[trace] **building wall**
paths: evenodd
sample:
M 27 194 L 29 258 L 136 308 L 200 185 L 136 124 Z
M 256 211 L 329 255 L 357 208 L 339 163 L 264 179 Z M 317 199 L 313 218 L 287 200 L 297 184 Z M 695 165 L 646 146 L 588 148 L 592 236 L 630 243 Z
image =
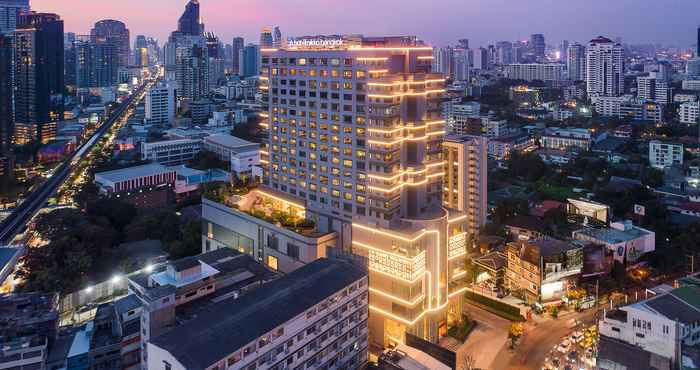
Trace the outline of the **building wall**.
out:
M 620 309 L 627 312 L 627 322 L 619 321 L 606 317 L 599 321 L 598 327 L 600 334 L 626 342 L 640 347 L 650 352 L 672 359 L 676 360 L 676 353 L 679 342 L 676 338 L 682 337 L 681 333 L 683 326 L 677 326 L 675 322 L 657 314 L 627 306 Z

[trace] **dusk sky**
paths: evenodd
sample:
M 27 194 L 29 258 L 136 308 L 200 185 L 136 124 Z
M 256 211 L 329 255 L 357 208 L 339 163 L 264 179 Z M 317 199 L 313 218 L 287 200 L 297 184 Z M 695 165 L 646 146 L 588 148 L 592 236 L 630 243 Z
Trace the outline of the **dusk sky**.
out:
M 264 25 L 280 25 L 285 37 L 312 34 L 362 33 L 366 35 L 414 34 L 434 45 L 440 46 L 453 43 L 460 38 L 469 38 L 473 47 L 504 40 L 526 39 L 530 33 L 544 33 L 548 44 L 556 44 L 562 39 L 586 41 L 599 34 L 612 37 L 621 36 L 626 43 L 650 42 L 685 47 L 694 44 L 695 31 L 700 21 L 700 0 L 440 0 L 201 0 L 203 17 L 207 30 L 215 32 L 226 43 L 235 35 L 243 35 L 247 41 L 257 41 L 260 28 Z M 33 10 L 59 13 L 66 22 L 66 32 L 87 33 L 95 21 L 107 18 L 119 19 L 126 23 L 132 35 L 143 34 L 163 40 L 173 30 L 187 0 L 30 0 Z

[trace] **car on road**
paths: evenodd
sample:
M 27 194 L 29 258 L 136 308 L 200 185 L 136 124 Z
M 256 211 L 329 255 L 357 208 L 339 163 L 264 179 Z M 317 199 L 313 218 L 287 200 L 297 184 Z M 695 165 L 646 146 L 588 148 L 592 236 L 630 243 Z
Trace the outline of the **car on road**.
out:
M 563 354 L 568 352 L 570 348 L 571 344 L 569 340 L 567 339 L 565 339 L 558 345 L 557 350 L 558 351 Z
M 584 337 L 584 335 L 582 331 L 578 330 L 571 334 L 571 336 L 570 339 L 572 343 L 580 343 L 583 341 Z

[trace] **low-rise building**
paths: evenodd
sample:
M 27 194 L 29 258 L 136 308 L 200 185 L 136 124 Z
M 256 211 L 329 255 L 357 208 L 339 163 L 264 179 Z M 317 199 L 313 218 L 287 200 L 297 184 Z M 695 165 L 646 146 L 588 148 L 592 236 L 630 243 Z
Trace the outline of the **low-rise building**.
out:
M 22 293 L 0 295 L 0 346 L 0 369 L 45 369 L 50 344 L 56 337 L 58 325 L 58 294 Z
M 499 160 L 507 159 L 513 151 L 522 152 L 534 147 L 534 140 L 531 135 L 524 133 L 520 133 L 512 135 L 488 140 L 488 155 L 492 158 Z
M 684 146 L 680 144 L 659 141 L 657 140 L 653 140 L 649 142 L 649 165 L 658 169 L 664 169 L 664 168 L 683 164 Z
M 318 232 L 312 220 L 306 220 L 306 209 L 288 196 L 268 189 L 255 190 L 237 199 L 237 203 L 230 205 L 216 202 L 206 198 L 202 200 L 202 217 L 205 229 L 202 239 L 202 248 L 203 252 L 225 248 L 232 248 L 255 257 L 273 270 L 287 273 L 327 255 L 327 248 L 337 246 L 339 235 L 335 232 Z M 286 215 L 286 220 L 274 219 L 275 215 Z
M 590 130 L 578 128 L 559 128 L 553 127 L 548 129 L 542 134 L 541 141 L 542 146 L 547 149 L 564 150 L 577 150 L 586 151 L 590 150 L 592 144 L 601 141 L 607 137 L 607 133 L 594 134 L 596 133 Z
M 159 164 L 148 164 L 105 172 L 95 173 L 95 183 L 99 188 L 100 194 L 114 194 L 126 192 L 133 192 L 145 188 L 152 188 L 166 186 L 172 186 L 175 182 L 177 178 L 177 173 L 174 169 L 168 168 Z
M 504 74 L 506 78 L 514 80 L 524 80 L 529 82 L 537 80 L 540 81 L 559 81 L 564 80 L 564 73 L 565 65 L 557 63 L 548 63 L 544 64 L 540 63 L 528 63 L 526 64 L 514 64 L 506 65 L 504 69 Z
M 602 339 L 606 341 L 613 340 L 628 344 L 659 357 L 667 364 L 671 362 L 672 368 L 676 368 L 681 360 L 681 354 L 684 346 L 692 346 L 700 343 L 700 287 L 689 285 L 667 291 L 661 291 L 644 300 L 606 312 L 597 325 Z M 601 360 L 611 360 L 606 358 L 612 356 L 603 354 Z
M 587 228 L 573 232 L 573 239 L 600 244 L 606 246 L 608 250 L 614 253 L 615 260 L 623 263 L 634 263 L 642 256 L 647 253 L 655 250 L 655 233 L 637 226 L 634 226 L 630 220 L 611 223 L 609 227 L 595 228 Z
M 278 275 L 256 262 L 254 258 L 229 248 L 184 258 L 150 270 L 144 270 L 128 277 L 128 295 L 136 298 L 140 305 L 140 329 L 139 350 L 141 354 L 140 363 L 141 369 L 151 363 L 149 349 L 147 343 L 196 319 L 214 305 L 227 300 L 234 300 L 269 281 L 274 280 Z M 187 335 L 182 335 L 183 340 L 192 339 Z M 158 369 L 162 369 L 163 363 L 159 362 Z M 206 327 L 212 327 L 212 321 Z
M 240 179 L 248 177 L 252 174 L 254 167 L 260 165 L 260 145 L 231 135 L 214 135 L 204 138 L 203 145 L 203 149 L 216 154 L 219 159 L 230 163 L 231 172 Z
M 507 264 L 505 279 L 506 288 L 530 302 L 546 302 L 560 300 L 570 288 L 575 286 L 582 272 L 584 259 L 583 252 L 584 244 L 575 241 L 571 242 L 566 242 L 550 238 L 542 238 L 533 240 L 523 240 L 510 243 L 506 246 Z
M 202 149 L 202 140 L 198 139 L 177 139 L 173 140 L 168 140 L 153 142 L 145 142 L 141 143 L 141 159 L 158 163 L 163 165 L 170 166 L 185 164 L 196 156 Z
M 158 370 L 215 369 L 274 369 L 303 367 L 309 369 L 360 368 L 367 362 L 368 350 L 368 286 L 366 270 L 351 263 L 337 260 L 322 259 L 305 266 L 278 280 L 268 283 L 240 298 L 230 298 L 219 301 L 193 319 L 148 342 L 147 369 Z

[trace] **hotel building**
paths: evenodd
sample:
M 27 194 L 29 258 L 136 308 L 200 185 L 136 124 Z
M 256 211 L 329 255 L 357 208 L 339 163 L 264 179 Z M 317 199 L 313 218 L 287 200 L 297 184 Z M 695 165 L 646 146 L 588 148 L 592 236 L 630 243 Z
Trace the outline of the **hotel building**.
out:
M 445 165 L 442 142 L 445 132 L 445 122 L 441 114 L 445 80 L 442 75 L 431 73 L 432 49 L 413 37 L 330 36 L 293 39 L 282 49 L 262 49 L 261 88 L 269 104 L 267 118 L 260 124 L 269 130 L 269 143 L 262 156 L 264 186 L 299 199 L 322 231 L 334 231 L 339 234 L 339 246 L 367 259 L 370 279 L 370 342 L 380 346 L 403 341 L 406 332 L 436 343 L 446 333 L 448 324 L 461 318 L 460 291 L 464 288 L 466 247 L 467 214 L 442 207 L 442 194 Z

